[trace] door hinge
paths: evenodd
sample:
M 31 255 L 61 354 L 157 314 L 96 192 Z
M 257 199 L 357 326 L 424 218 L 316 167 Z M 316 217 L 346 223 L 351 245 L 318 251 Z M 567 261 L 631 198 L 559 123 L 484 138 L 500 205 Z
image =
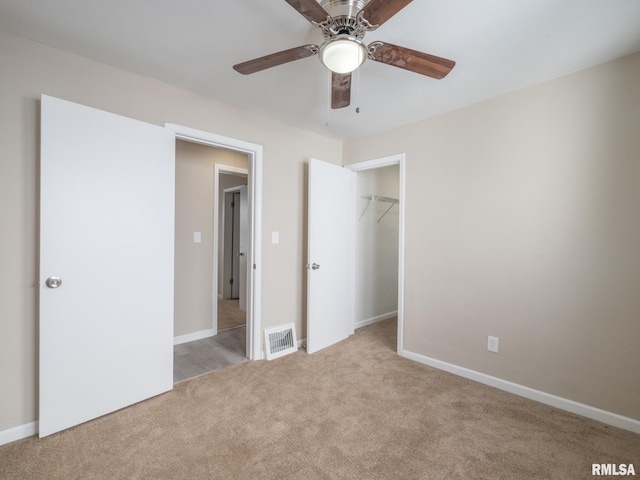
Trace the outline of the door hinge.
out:
M 232 277 L 229 281 L 230 284 L 233 284 L 234 282 L 234 281 Z

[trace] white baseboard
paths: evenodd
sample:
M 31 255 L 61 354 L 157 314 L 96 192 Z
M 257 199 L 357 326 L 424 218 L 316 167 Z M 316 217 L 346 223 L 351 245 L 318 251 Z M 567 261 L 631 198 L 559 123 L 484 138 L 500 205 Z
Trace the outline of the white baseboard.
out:
M 0 431 L 0 445 L 3 445 L 35 435 L 38 433 L 38 422 L 37 421 L 2 431 Z
M 418 354 L 403 349 L 401 356 L 435 368 L 497 388 L 504 391 L 589 418 L 620 428 L 640 434 L 640 421 L 614 413 L 547 393 L 479 372 Z
M 397 311 L 393 311 L 380 315 L 363 320 L 354 322 L 354 328 L 356 329 L 376 323 L 383 320 L 397 316 Z
M 215 335 L 213 329 L 204 330 L 174 337 L 174 345 L 178 345 L 184 343 L 211 337 Z
M 627 430 L 640 434 L 640 421 L 557 396 L 462 367 L 418 354 L 403 349 L 401 355 L 405 358 L 487 385 L 548 405 Z M 38 434 L 38 421 L 5 430 L 0 432 L 0 446 L 5 444 Z M 202 334 L 209 330 L 173 338 L 174 342 L 190 336 L 201 334 L 205 335 L 194 339 L 206 338 L 212 334 L 206 335 Z M 306 339 L 298 340 L 298 347 L 302 346 Z M 187 339 L 174 344 L 184 343 L 191 340 Z

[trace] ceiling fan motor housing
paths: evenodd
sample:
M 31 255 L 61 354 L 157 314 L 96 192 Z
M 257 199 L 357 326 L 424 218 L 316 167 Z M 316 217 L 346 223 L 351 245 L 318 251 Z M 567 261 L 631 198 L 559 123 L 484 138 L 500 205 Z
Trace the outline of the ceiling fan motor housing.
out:
M 325 38 L 329 38 L 338 35 L 347 35 L 359 38 L 363 38 L 367 29 L 358 17 L 358 13 L 362 10 L 369 0 L 323 0 L 319 3 L 327 12 L 331 17 L 331 21 L 322 26 Z
M 320 3 L 323 8 L 334 18 L 343 17 L 351 17 L 355 18 L 357 15 L 368 2 L 368 0 L 322 0 Z

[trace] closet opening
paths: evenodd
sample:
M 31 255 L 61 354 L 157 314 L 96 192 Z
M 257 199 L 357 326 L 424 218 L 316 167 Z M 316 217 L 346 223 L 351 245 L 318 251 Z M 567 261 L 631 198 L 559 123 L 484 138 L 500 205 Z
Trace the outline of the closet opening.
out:
M 403 309 L 404 231 L 404 154 L 392 156 L 346 166 L 357 173 L 356 182 L 355 283 L 355 314 L 354 329 L 382 321 L 397 322 L 395 339 L 389 339 L 391 348 L 402 354 Z

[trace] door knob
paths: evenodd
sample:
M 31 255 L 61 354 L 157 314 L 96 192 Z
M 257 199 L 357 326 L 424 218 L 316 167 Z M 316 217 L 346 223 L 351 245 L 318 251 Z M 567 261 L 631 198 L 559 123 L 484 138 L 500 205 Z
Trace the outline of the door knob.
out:
M 62 279 L 60 277 L 52 276 L 45 281 L 45 285 L 49 288 L 54 289 L 60 287 L 62 283 Z
M 320 265 L 316 263 L 312 263 L 314 264 L 307 264 L 307 268 L 309 268 L 313 270 L 318 270 L 320 267 Z
M 235 254 L 240 257 L 244 255 L 244 252 L 240 252 L 240 253 Z

